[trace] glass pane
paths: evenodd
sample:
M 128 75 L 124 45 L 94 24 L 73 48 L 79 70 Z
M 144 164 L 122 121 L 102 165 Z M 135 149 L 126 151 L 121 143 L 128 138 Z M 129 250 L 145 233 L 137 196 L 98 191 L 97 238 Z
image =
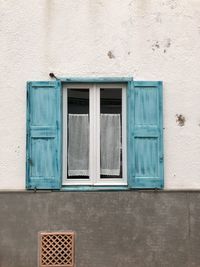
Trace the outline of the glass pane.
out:
M 67 125 L 68 125 L 67 129 L 68 133 L 67 134 L 68 138 L 67 142 L 68 146 L 68 168 L 67 175 L 68 179 L 89 179 L 89 89 L 68 89 L 68 121 Z
M 101 160 L 100 165 L 100 178 L 122 178 L 122 127 L 121 129 L 122 121 L 122 89 L 101 89 L 100 92 L 100 140 L 100 156 Z

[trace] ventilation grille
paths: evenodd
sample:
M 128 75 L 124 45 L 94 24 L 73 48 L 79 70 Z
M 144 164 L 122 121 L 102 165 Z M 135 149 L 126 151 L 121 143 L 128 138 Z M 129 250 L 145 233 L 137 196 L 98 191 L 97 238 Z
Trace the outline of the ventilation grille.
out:
M 39 238 L 39 245 L 40 249 L 39 254 L 39 261 L 40 267 L 75 267 L 74 262 L 74 233 L 72 232 L 54 232 L 50 233 L 40 233 Z

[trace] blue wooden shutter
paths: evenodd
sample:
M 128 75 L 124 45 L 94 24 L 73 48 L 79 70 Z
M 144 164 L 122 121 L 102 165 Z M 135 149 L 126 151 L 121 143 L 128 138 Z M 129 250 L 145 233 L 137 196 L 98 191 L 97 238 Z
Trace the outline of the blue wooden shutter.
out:
M 128 183 L 131 188 L 163 188 L 163 133 L 162 118 L 163 114 L 162 107 L 162 82 L 151 82 L 133 81 L 128 84 Z
M 59 189 L 61 185 L 61 84 L 58 80 L 53 82 L 29 82 L 27 85 L 27 165 L 27 183 L 26 185 L 28 189 Z

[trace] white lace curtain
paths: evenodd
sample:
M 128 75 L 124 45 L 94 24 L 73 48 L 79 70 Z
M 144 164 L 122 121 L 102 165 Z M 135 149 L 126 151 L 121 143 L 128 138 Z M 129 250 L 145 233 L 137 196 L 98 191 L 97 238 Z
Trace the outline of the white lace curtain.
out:
M 89 174 L 89 125 L 88 114 L 69 114 L 68 125 L 68 175 L 71 176 L 88 176 Z
M 120 114 L 101 114 L 101 136 L 100 134 L 101 140 L 101 170 L 101 174 L 104 175 L 116 175 L 116 176 L 120 175 L 120 156 L 121 140 L 120 142 L 121 137 Z
M 89 121 L 88 114 L 69 114 L 68 127 L 68 176 L 89 176 Z M 121 135 L 120 114 L 101 114 L 101 120 L 100 122 L 101 126 L 100 137 L 101 167 L 100 171 L 102 175 L 114 175 L 118 176 L 120 173 L 120 161 Z

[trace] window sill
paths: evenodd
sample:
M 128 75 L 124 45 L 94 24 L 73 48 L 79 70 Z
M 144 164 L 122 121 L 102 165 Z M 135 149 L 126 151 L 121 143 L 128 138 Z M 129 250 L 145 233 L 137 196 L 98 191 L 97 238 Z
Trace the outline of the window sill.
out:
M 62 192 L 69 191 L 124 191 L 133 190 L 131 189 L 126 185 L 124 187 L 123 185 L 119 186 L 115 185 L 116 186 L 93 186 L 83 185 L 81 186 L 64 186 L 59 190 L 57 190 Z
M 81 191 L 86 192 L 84 191 L 88 192 L 93 191 L 91 192 L 104 191 L 162 191 L 164 190 L 159 188 L 151 189 L 145 189 L 131 188 L 126 185 L 122 186 L 124 185 L 118 186 L 119 185 L 111 186 L 86 186 L 82 185 L 84 186 L 64 186 L 59 190 L 56 191 L 67 192 L 79 192 Z

